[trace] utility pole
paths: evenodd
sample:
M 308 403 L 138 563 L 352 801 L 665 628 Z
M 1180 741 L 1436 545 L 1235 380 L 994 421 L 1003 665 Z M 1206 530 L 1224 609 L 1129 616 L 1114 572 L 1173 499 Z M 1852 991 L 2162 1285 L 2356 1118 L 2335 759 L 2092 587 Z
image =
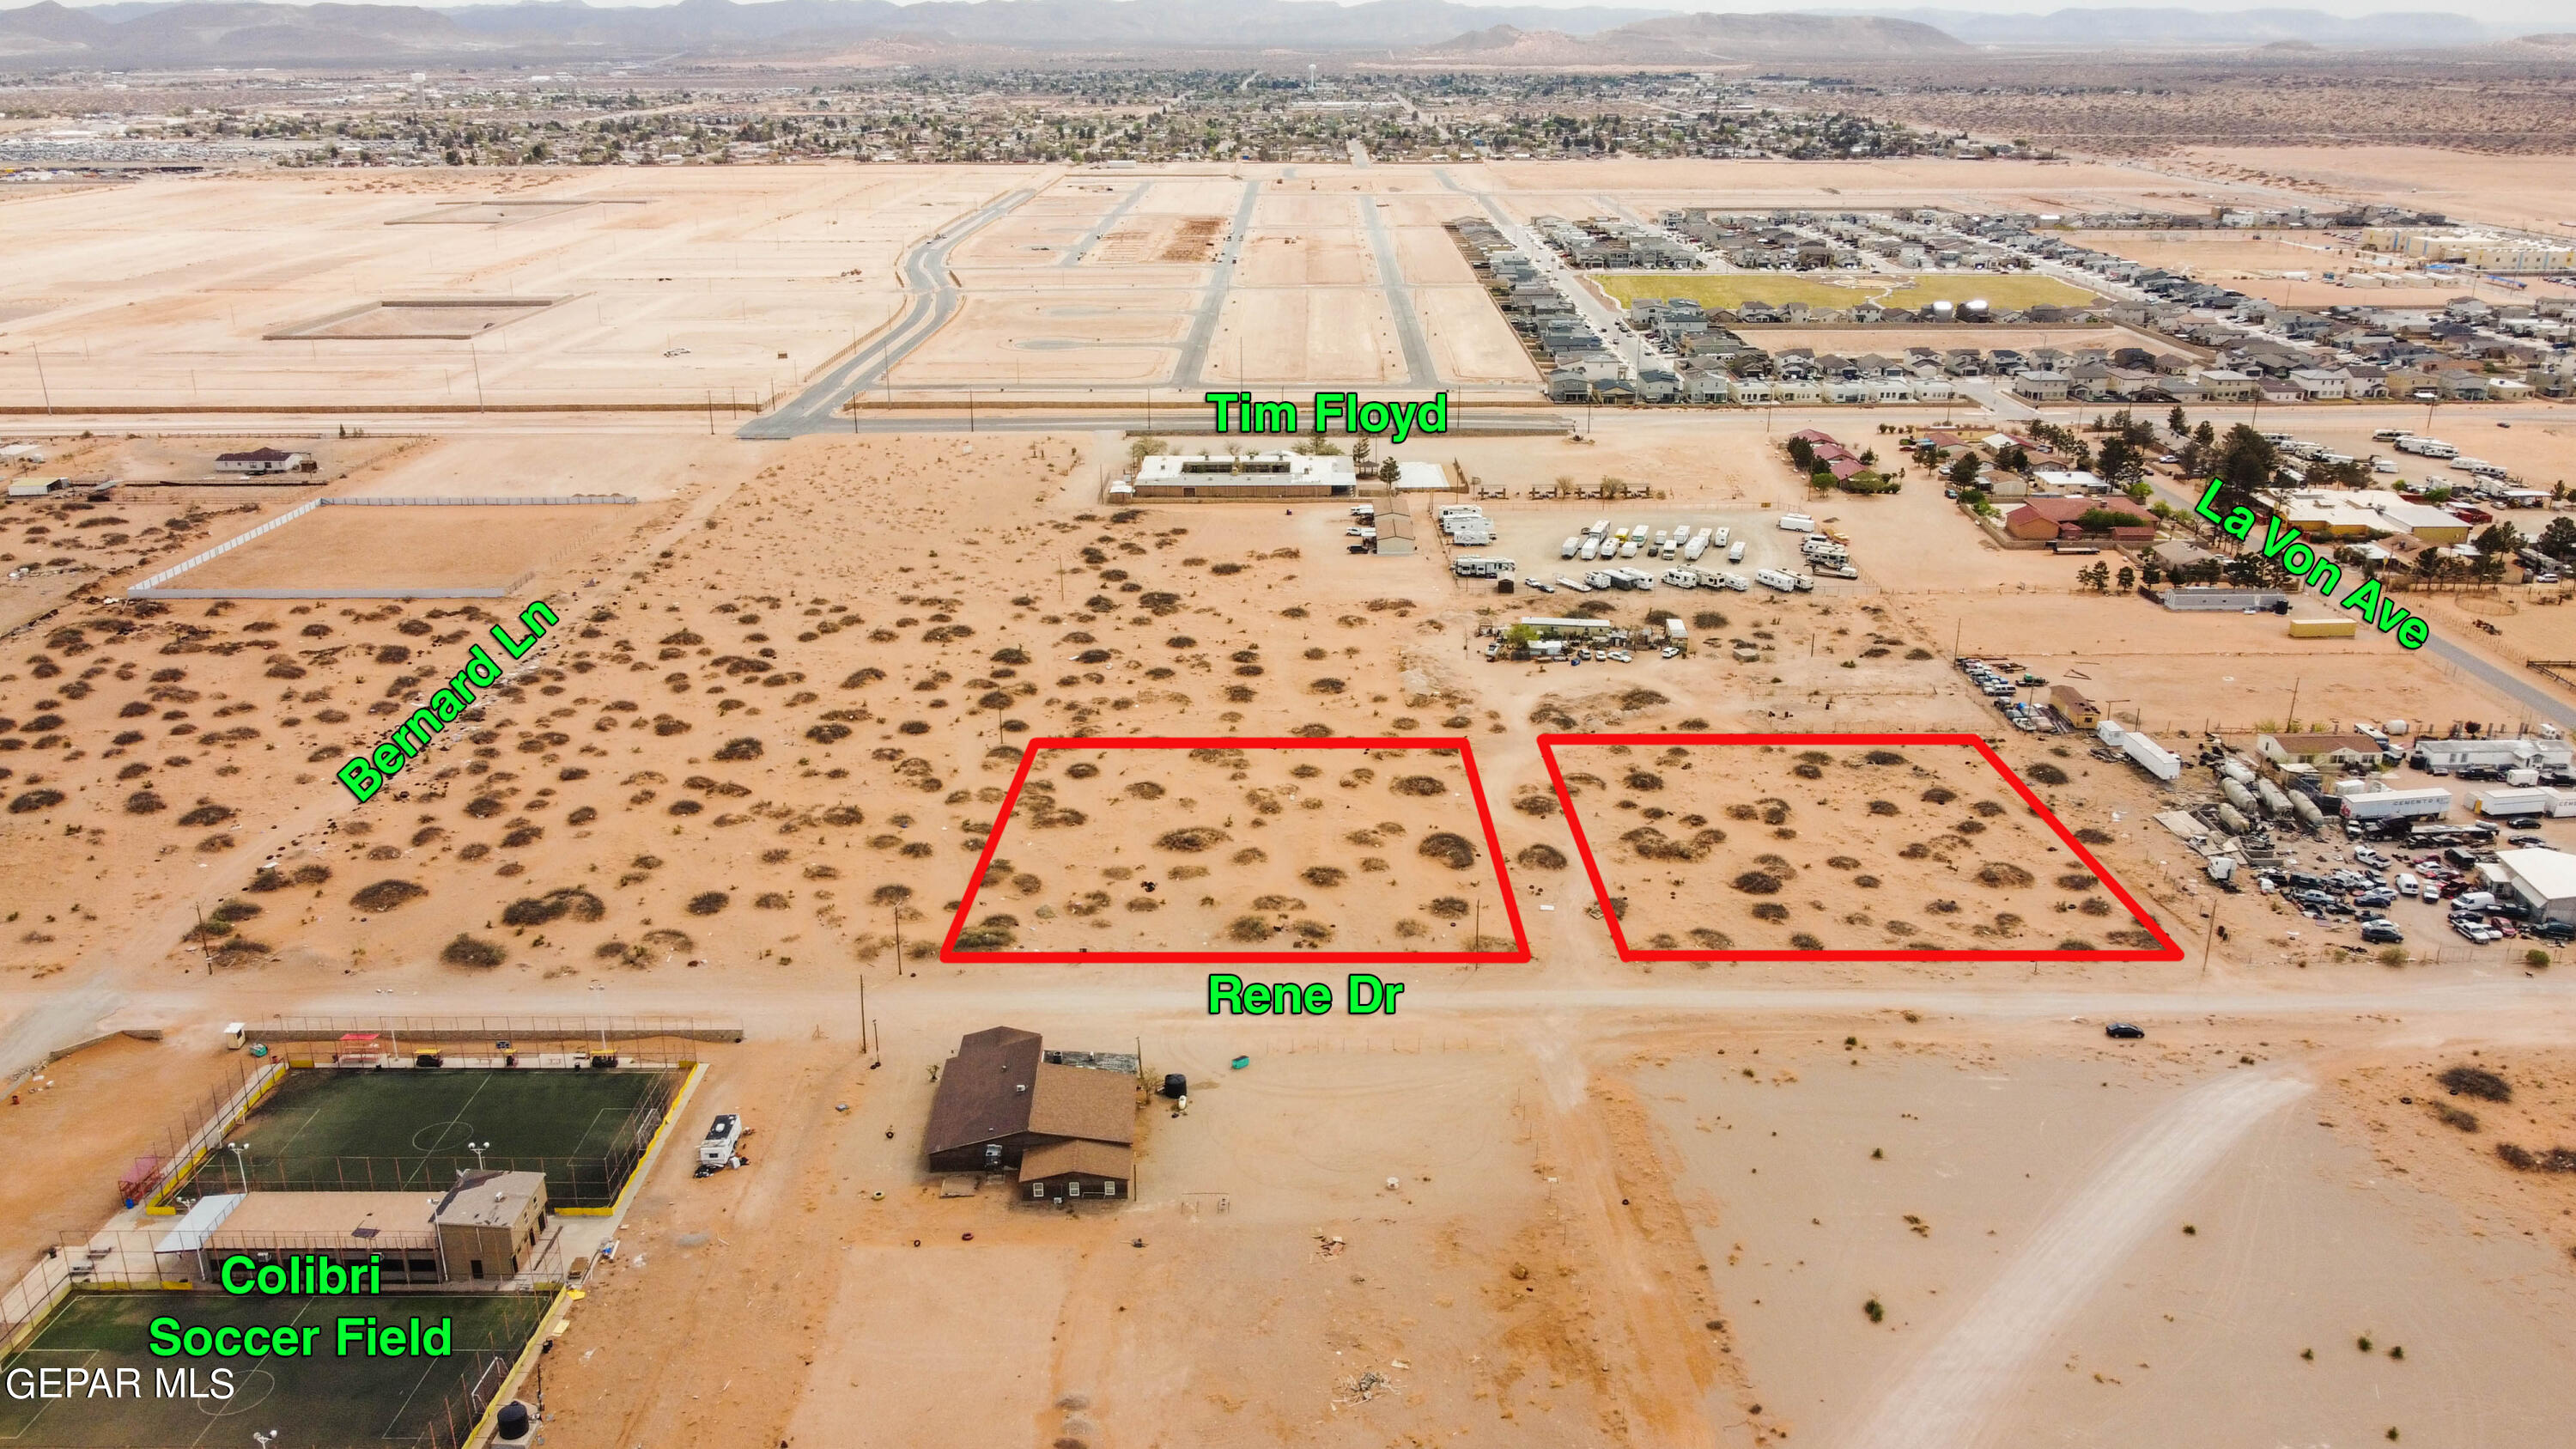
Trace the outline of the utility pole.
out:
M 2299 691 L 2301 680 L 2294 677 L 2294 686 L 2290 701 L 2288 718 L 2285 722 L 2285 730 L 2295 730 L 2296 720 L 2296 703 Z
M 39 376 L 45 414 L 50 415 L 51 411 L 49 384 L 42 364 L 41 347 L 37 346 L 34 350 L 35 363 Z
M 469 338 L 469 357 L 472 362 L 477 391 L 477 411 L 482 412 L 486 408 L 484 389 L 479 370 L 479 352 L 473 340 Z

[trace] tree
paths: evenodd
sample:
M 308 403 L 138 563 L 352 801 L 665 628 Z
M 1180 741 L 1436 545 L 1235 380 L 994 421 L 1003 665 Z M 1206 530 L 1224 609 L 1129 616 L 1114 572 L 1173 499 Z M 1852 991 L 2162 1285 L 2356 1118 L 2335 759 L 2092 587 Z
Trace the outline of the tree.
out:
M 1810 440 L 1802 437 L 1791 437 L 1786 444 L 1786 452 L 1791 462 L 1805 472 L 1815 472 L 1816 460 L 1814 449 Z
M 2164 575 L 2163 565 L 2157 555 L 2148 551 L 2141 559 L 2142 578 L 2145 585 L 2152 588 L 2160 584 Z
M 2497 522 L 2478 533 L 2471 542 L 2483 555 L 2508 560 L 2525 546 L 2526 540 L 2511 522 Z
M 2136 582 L 2136 569 L 2124 565 L 2118 571 L 2116 577 L 2116 589 L 2125 594 L 2132 590 Z
M 2540 551 L 2561 559 L 2576 557 L 2576 519 L 2561 517 L 2552 521 L 2543 532 L 2537 545 Z
M 2096 507 L 2087 509 L 2074 520 L 2080 531 L 2095 534 L 2106 533 L 2114 529 L 2144 526 L 2145 520 L 2133 513 L 2123 510 Z
M 2187 419 L 2183 408 L 2178 403 L 2170 409 L 2167 420 L 2167 429 L 2176 434 L 2184 434 L 2187 430 Z
M 1972 451 L 1963 451 L 1947 470 L 1947 479 L 1950 485 L 1966 493 L 1974 487 L 1982 466 L 1982 459 Z
M 2146 462 L 2143 453 L 2124 437 L 2115 435 L 2104 439 L 2097 455 L 2097 471 L 2106 479 L 2124 488 L 2141 483 L 2145 475 Z
M 2192 434 L 2192 439 L 2206 449 L 2215 445 L 2216 437 L 2215 429 L 2210 421 L 2205 419 L 2197 425 Z
M 2097 593 L 2108 593 L 2111 576 L 2107 563 L 2098 561 L 2080 575 L 2081 581 Z
M 1356 440 L 1352 447 L 1352 457 L 1356 476 L 1364 478 L 1374 477 L 1375 473 L 1371 461 L 1371 442 L 1366 436 Z
M 2028 455 L 2019 444 L 2007 444 L 1996 453 L 1995 465 L 2000 471 L 2015 472 L 2026 472 L 2029 467 Z

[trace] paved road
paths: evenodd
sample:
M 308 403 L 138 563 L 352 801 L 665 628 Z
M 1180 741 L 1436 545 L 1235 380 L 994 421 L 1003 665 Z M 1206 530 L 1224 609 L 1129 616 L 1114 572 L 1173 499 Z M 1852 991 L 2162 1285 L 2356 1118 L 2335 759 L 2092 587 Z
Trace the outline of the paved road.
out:
M 1139 180 L 1124 198 L 1105 214 L 1095 227 L 1058 259 L 1057 266 L 1073 266 L 1082 261 L 1096 243 L 1111 230 L 1142 197 L 1150 187 L 1150 181 Z
M 1259 197 L 1260 182 L 1247 181 L 1227 239 L 1202 296 L 1178 361 L 1167 384 L 1188 391 L 1200 391 L 1205 385 L 1204 371 L 1206 360 Z
M 1381 213 L 1383 204 L 1364 194 L 1355 198 L 1369 238 L 1407 369 L 1407 385 L 1430 387 L 1442 382 L 1409 285 L 1404 276 L 1390 232 Z
M 874 385 L 952 319 L 962 304 L 962 295 L 948 269 L 948 259 L 958 245 L 980 229 L 1035 196 L 1035 188 L 1021 188 L 1002 197 L 909 250 L 900 265 L 907 292 L 906 309 L 877 340 L 785 404 L 737 430 L 736 436 L 748 440 L 776 440 L 834 428 L 837 409 L 851 396 Z
M 2571 719 L 2576 719 L 2576 709 L 2538 684 L 2534 678 L 2519 675 L 2480 657 L 2466 648 L 2435 633 L 2428 639 L 2425 648 L 2466 673 L 2533 711 L 2532 722 L 2546 721 L 2564 726 Z
M 1474 199 L 1504 236 L 1526 255 L 1544 278 L 1575 307 L 1577 314 L 1595 331 L 1605 347 L 1637 367 L 1649 364 L 1676 370 L 1678 361 L 1658 344 L 1626 329 L 1621 310 L 1607 303 L 1577 279 L 1556 253 L 1526 228 L 1512 221 L 1487 192 L 1460 185 L 1443 167 L 1433 173 L 1448 190 Z

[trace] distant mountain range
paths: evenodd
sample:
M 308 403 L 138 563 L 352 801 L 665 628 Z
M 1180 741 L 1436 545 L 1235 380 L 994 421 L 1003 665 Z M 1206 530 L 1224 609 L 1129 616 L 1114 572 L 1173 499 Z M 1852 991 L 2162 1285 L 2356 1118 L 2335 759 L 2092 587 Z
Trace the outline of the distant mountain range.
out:
M 0 67 L 17 70 L 81 67 L 207 66 L 342 67 L 376 64 L 562 63 L 578 59 L 817 57 L 871 45 L 927 61 L 1018 55 L 1072 62 L 1190 53 L 1201 62 L 1223 53 L 1346 56 L 1520 67 L 1874 60 L 1957 53 L 1975 44 L 2242 48 L 2292 41 L 2327 46 L 2451 47 L 2495 39 L 2478 22 L 2447 13 L 2391 12 L 2349 20 L 2310 10 L 2203 11 L 2137 8 L 2013 15 L 1934 9 L 1719 14 L 1618 7 L 1473 6 L 1445 0 L 1371 0 L 1348 7 L 1305 0 L 848 0 L 686 0 L 663 6 L 594 6 L 575 0 L 453 6 L 264 3 L 260 0 L 132 0 L 81 8 L 44 0 L 0 12 Z
M 2465 16 L 2441 12 L 2395 11 L 2344 17 L 2317 10 L 2274 8 L 2216 11 L 2161 7 L 2066 8 L 2047 13 L 2007 13 L 1931 8 L 1835 7 L 1825 11 L 1905 19 L 1935 27 L 1970 44 L 2152 47 L 2252 47 L 2280 41 L 2303 41 L 2329 48 L 2441 48 L 2480 44 L 2512 35 Z

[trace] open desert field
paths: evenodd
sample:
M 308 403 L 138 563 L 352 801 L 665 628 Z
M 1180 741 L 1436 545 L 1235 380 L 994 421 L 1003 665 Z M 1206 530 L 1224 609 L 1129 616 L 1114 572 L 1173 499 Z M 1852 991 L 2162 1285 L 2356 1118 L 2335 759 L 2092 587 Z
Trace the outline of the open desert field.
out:
M 513 195 L 509 208 L 480 208 L 496 179 L 474 171 L 363 181 L 322 176 L 244 175 L 17 199 L 0 211 L 0 232 L 17 264 L 0 288 L 9 392 L 33 385 L 37 348 L 55 406 L 281 406 L 328 395 L 336 408 L 704 402 L 706 396 L 762 400 L 795 384 L 897 311 L 896 260 L 907 246 L 1027 179 L 1009 168 L 835 173 L 569 171 Z M 391 337 L 439 329 L 384 321 L 382 302 L 417 298 L 494 303 L 465 335 Z M 444 324 L 450 309 L 413 309 Z
M 1890 957 L 1965 950 L 2154 951 L 2163 947 L 1986 762 L 1966 746 L 1927 744 L 1828 747 L 1829 739 L 1787 744 L 1722 744 L 1697 739 L 1660 748 L 1567 742 L 1555 749 L 1566 801 L 1596 860 L 1632 947 L 1663 951 L 1787 950 L 1880 953 Z M 2034 767 L 2043 783 L 2067 783 L 2067 771 L 2053 764 Z
M 959 950 L 996 953 L 1215 952 L 1375 951 L 1397 957 L 1423 952 L 1508 952 L 1515 947 L 1504 912 L 1510 889 L 1492 855 L 1475 784 L 1457 750 L 1257 747 L 1095 750 L 1059 746 L 1039 753 L 1014 806 L 995 826 L 994 858 L 960 917 Z M 1305 686 L 1312 693 L 1339 693 L 1343 680 L 1320 675 Z
M 2274 146 L 2243 148 L 2201 146 L 2181 151 L 2170 159 L 2194 172 L 2237 183 L 2278 187 L 2311 194 L 2387 202 L 2440 212 L 2457 220 L 2564 234 L 2576 226 L 2576 184 L 2570 181 L 2563 157 L 2546 155 L 2476 155 L 2454 150 L 2384 146 Z
M 1846 308 L 1868 301 L 1916 309 L 1941 300 L 1960 302 L 1982 299 L 1998 307 L 2016 310 L 2042 304 L 2073 306 L 2094 300 L 2093 294 L 2052 277 L 2030 274 L 1985 274 L 1929 273 L 1892 277 L 1863 274 L 1829 279 L 1807 274 L 1773 273 L 1604 273 L 1595 278 L 1603 291 L 1624 305 L 1638 298 L 1686 298 L 1715 309 L 1731 309 L 1751 300 Z

